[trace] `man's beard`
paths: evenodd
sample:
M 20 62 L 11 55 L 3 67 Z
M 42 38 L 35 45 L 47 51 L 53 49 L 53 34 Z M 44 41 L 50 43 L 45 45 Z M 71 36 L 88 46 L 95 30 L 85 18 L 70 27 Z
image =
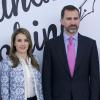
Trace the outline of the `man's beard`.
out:
M 66 29 L 68 33 L 72 33 L 72 34 L 77 32 L 78 30 L 78 26 L 76 25 L 69 25 L 71 26 L 67 27 L 67 29 Z

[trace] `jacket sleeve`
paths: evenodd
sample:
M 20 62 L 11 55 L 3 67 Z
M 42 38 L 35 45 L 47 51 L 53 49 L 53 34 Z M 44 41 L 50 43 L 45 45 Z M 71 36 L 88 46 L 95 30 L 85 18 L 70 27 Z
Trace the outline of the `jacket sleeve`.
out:
M 90 97 L 91 99 L 89 100 L 100 100 L 99 97 L 99 84 L 100 86 L 99 81 L 100 81 L 99 78 L 99 64 L 98 53 L 97 49 L 96 42 L 93 42 L 91 51 L 90 64 Z
M 37 98 L 39 100 L 44 100 L 43 95 L 42 87 L 41 78 L 41 73 L 38 71 L 36 71 L 37 75 L 36 73 L 36 79 L 34 79 L 38 81 L 36 81 L 37 83 L 36 89 L 37 88 L 36 90 Z
M 51 69 L 51 57 L 49 45 L 46 43 L 44 48 L 43 59 L 42 73 L 42 84 L 43 90 L 44 100 L 52 100 L 52 89 L 51 91 L 52 87 L 51 84 L 52 86 L 51 81 L 52 81 L 51 78 L 52 77 L 51 74 L 52 76 Z
M 9 80 L 10 82 L 9 76 L 10 72 L 10 68 L 7 62 L 6 61 L 2 61 L 1 64 L 1 96 L 2 100 L 10 100 L 9 97 L 10 96 L 9 93 L 10 93 L 9 90 Z

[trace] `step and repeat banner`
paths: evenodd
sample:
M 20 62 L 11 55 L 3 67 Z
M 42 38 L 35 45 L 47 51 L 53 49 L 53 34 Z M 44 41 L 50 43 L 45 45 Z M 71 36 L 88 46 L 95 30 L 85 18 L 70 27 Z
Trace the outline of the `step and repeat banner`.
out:
M 15 30 L 20 27 L 23 27 L 29 30 L 31 34 L 32 38 L 33 46 L 33 55 L 34 53 L 37 57 L 41 66 L 42 62 L 43 50 L 45 42 L 51 38 L 53 38 L 59 35 L 60 35 L 61 31 L 60 16 L 62 8 L 66 5 L 74 5 L 78 8 L 79 8 L 81 16 L 81 20 L 80 25 L 79 32 L 84 35 L 92 38 L 96 40 L 98 48 L 98 52 L 99 51 L 100 45 L 100 31 L 99 33 L 100 25 L 100 21 L 99 23 L 100 17 L 100 10 L 99 12 L 100 6 L 100 0 L 0 0 L 0 61 L 4 58 L 9 54 L 10 46 L 10 42 L 11 36 L 14 31 Z

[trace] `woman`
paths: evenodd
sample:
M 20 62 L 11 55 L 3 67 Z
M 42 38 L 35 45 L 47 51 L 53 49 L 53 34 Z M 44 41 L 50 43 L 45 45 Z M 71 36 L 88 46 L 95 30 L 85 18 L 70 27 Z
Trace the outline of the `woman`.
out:
M 23 28 L 19 28 L 19 29 L 15 31 L 12 35 L 11 42 L 11 49 L 10 54 L 8 58 L 3 60 L 1 63 L 2 68 L 1 77 L 1 94 L 2 100 L 43 100 L 42 90 L 41 83 L 41 76 L 39 70 L 39 66 L 37 62 L 33 56 L 32 55 L 32 42 L 30 34 L 27 30 Z

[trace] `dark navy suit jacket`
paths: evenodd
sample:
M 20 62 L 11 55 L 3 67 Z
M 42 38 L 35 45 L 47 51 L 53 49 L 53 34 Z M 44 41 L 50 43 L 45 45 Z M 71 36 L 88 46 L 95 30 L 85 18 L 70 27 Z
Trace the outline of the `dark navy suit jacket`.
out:
M 55 38 L 50 40 L 45 44 L 43 57 L 43 61 L 42 78 L 43 92 L 44 96 L 44 100 L 100 100 L 99 97 L 99 64 L 97 48 L 95 40 L 89 38 L 85 36 L 78 34 L 78 44 L 76 61 L 74 74 L 73 78 L 71 78 L 68 64 L 67 60 L 67 56 L 64 43 L 63 35 L 61 33 L 61 35 Z

